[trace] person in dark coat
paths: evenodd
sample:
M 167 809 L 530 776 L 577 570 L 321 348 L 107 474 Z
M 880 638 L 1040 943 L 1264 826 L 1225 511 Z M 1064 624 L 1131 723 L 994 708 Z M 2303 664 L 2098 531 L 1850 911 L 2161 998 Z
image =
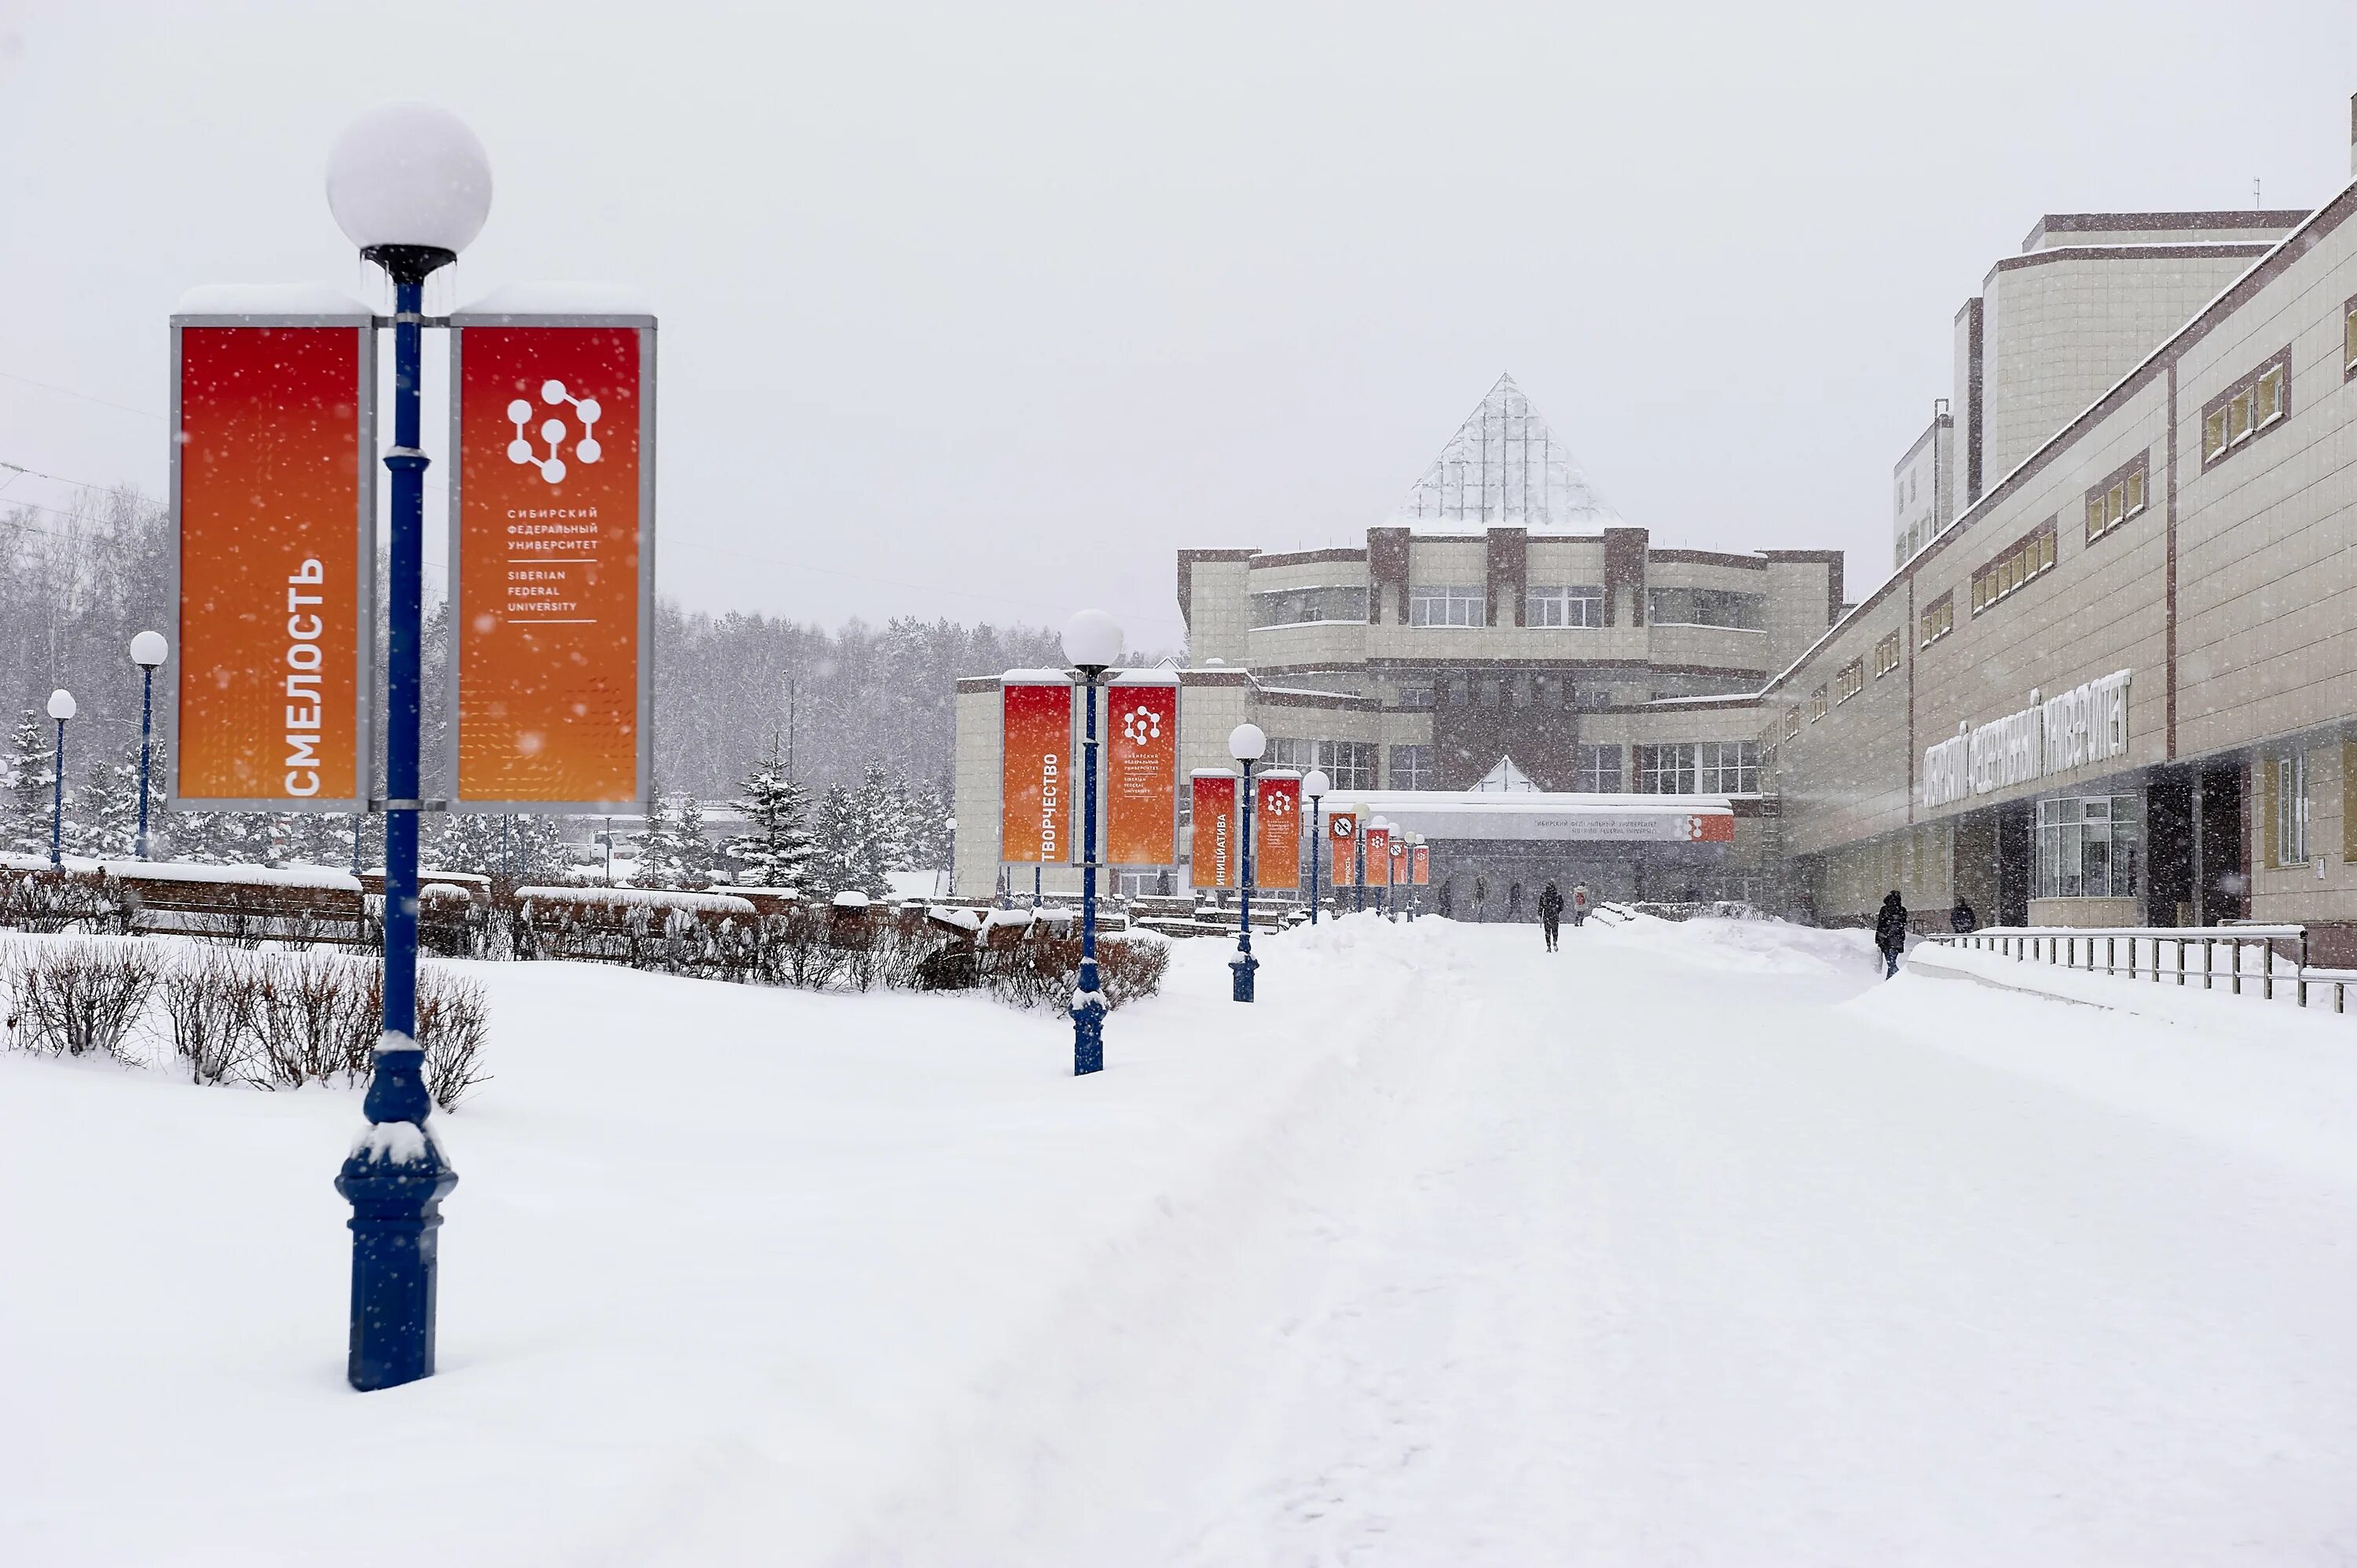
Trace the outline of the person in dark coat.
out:
M 1545 885 L 1538 898 L 1537 908 L 1543 929 L 1546 951 L 1558 951 L 1559 922 L 1565 905 L 1564 897 L 1556 885 L 1551 881 Z
M 1893 976 L 1905 947 L 1909 916 L 1899 891 L 1894 889 L 1888 893 L 1878 914 L 1875 929 L 1876 944 L 1886 961 L 1886 979 Z
M 1969 934 L 1977 929 L 1976 914 L 1967 901 L 1959 897 L 1951 912 L 1950 919 L 1953 931 L 1957 934 Z

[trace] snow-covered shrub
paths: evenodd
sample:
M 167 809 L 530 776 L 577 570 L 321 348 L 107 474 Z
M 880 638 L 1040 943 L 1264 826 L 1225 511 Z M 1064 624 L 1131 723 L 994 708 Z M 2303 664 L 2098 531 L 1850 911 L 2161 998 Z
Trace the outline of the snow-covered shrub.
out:
M 421 966 L 417 999 L 417 1038 L 423 1052 L 423 1070 L 428 1092 L 438 1109 L 448 1112 L 475 1088 L 490 1079 L 484 1069 L 484 1049 L 488 1035 L 488 1004 L 481 985 L 435 967 Z
M 1077 986 L 1082 945 L 1078 937 L 1034 933 L 1031 939 L 984 953 L 982 961 L 984 981 L 996 999 L 1026 1009 L 1065 1010 Z M 1168 963 L 1168 950 L 1158 940 L 1143 936 L 1101 936 L 1096 943 L 1100 982 L 1109 1009 L 1117 1009 L 1130 1001 L 1157 992 Z
M 194 1083 L 218 1084 L 242 1078 L 253 1050 L 253 987 L 248 966 L 227 953 L 194 952 L 167 967 L 158 981 L 158 996 L 174 1057 L 188 1067 Z
M 298 1088 L 307 1082 L 365 1075 L 380 1028 L 373 963 L 335 955 L 294 953 L 265 955 L 221 965 L 224 983 L 244 990 L 256 1051 L 255 1063 L 264 1075 L 254 1080 L 269 1087 Z M 229 978 L 240 968 L 245 972 L 239 981 Z
M 35 933 L 55 933 L 77 928 L 94 931 L 107 929 L 115 920 L 119 909 L 98 873 L 87 870 L 52 870 L 42 865 L 36 868 L 0 865 L 0 927 Z
M 118 1055 L 155 990 L 165 961 L 161 952 L 126 938 L 88 940 L 18 945 L 0 960 L 9 1000 L 8 1034 L 13 1045 L 48 1054 L 78 1057 L 92 1053 Z

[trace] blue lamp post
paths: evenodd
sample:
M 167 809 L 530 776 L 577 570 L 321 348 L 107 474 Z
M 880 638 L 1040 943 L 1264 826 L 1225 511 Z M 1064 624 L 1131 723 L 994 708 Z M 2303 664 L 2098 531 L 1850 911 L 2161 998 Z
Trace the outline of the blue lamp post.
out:
M 1358 823 L 1352 849 L 1355 875 L 1355 912 L 1364 912 L 1366 905 L 1367 875 L 1366 843 L 1367 831 L 1372 824 L 1372 816 L 1364 813 L 1363 809 Z
M 1323 769 L 1312 768 L 1303 779 L 1302 790 L 1311 802 L 1313 814 L 1310 862 L 1310 919 L 1313 926 L 1318 922 L 1320 897 L 1319 886 L 1320 864 L 1325 853 L 1321 821 L 1322 799 L 1330 788 L 1330 778 Z
M 77 704 L 70 693 L 61 688 L 53 691 L 47 706 L 48 714 L 56 723 L 53 778 L 52 867 L 62 869 L 62 786 L 64 765 L 66 723 L 76 715 Z
M 1074 1072 L 1076 1077 L 1103 1070 L 1103 1020 L 1107 1008 L 1101 990 L 1096 954 L 1097 834 L 1099 758 L 1096 692 L 1109 667 L 1121 657 L 1123 631 L 1107 613 L 1091 608 L 1072 616 L 1061 636 L 1064 653 L 1081 677 L 1085 714 L 1082 748 L 1083 772 L 1082 954 L 1071 1015 L 1074 1021 Z
M 490 206 L 491 177 L 482 145 L 461 122 L 439 108 L 412 103 L 389 105 L 361 115 L 339 138 L 328 157 L 326 195 L 337 222 L 362 256 L 386 273 L 394 290 L 394 429 L 384 460 L 391 480 L 382 1026 L 363 1110 L 369 1124 L 341 1168 L 336 1187 L 352 1206 L 353 1262 L 347 1379 L 362 1391 L 406 1383 L 434 1373 L 439 1203 L 458 1179 L 426 1127 L 432 1108 L 416 1034 L 417 868 L 420 759 L 423 483 L 429 459 L 421 446 L 420 392 L 425 281 L 479 235 Z
M 143 861 L 149 859 L 149 815 L 152 713 L 152 685 L 155 671 L 167 660 L 168 650 L 166 639 L 155 631 L 143 631 L 133 638 L 129 650 L 132 660 L 142 670 L 143 679 L 139 810 L 135 850 L 136 858 Z
M 1254 977 L 1258 964 L 1251 950 L 1250 931 L 1251 892 L 1254 879 L 1253 853 L 1253 765 L 1265 751 L 1266 738 L 1260 727 L 1248 722 L 1233 728 L 1229 738 L 1229 751 L 1240 766 L 1242 803 L 1240 873 L 1241 908 L 1238 957 L 1230 963 L 1232 974 L 1232 1000 L 1243 1004 L 1254 1001 Z

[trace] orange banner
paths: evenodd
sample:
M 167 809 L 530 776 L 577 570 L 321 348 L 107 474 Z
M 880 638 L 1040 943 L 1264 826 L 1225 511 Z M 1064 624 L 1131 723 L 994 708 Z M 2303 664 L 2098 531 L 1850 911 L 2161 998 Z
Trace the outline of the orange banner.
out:
M 373 329 L 366 325 L 203 325 L 205 317 L 176 320 L 173 507 L 178 529 L 178 620 L 174 798 L 195 806 L 348 811 L 364 801 L 370 779 L 368 703 L 373 646 L 373 439 L 368 431 L 374 384 Z
M 1695 842 L 1732 843 L 1734 836 L 1734 820 L 1732 815 L 1698 815 L 1689 818 L 1688 838 Z
M 1002 681 L 1003 728 L 1001 862 L 1023 864 L 1060 864 L 1071 859 L 1070 832 L 1073 815 L 1070 795 L 1073 691 L 1068 680 L 1054 671 L 1032 676 L 1012 671 Z
M 1300 886 L 1300 775 L 1289 770 L 1276 770 L 1259 776 L 1255 782 L 1256 843 L 1254 846 L 1254 886 L 1265 889 L 1293 889 Z
M 642 799 L 648 788 L 647 670 L 652 558 L 652 325 L 464 325 L 453 331 L 457 435 L 450 550 L 454 596 L 456 803 L 466 806 L 608 807 Z
M 1389 843 L 1390 880 L 1393 885 L 1405 886 L 1412 884 L 1411 846 L 1394 832 Z
M 1391 831 L 1388 827 L 1370 824 L 1364 831 L 1363 839 L 1365 879 L 1369 886 L 1387 886 L 1391 881 Z
M 1357 857 L 1360 824 L 1359 814 L 1353 811 L 1336 810 L 1328 814 L 1324 833 L 1331 852 L 1329 882 L 1336 886 L 1354 886 L 1357 881 Z
M 1106 864 L 1117 865 L 1162 866 L 1176 865 L 1178 687 L 1174 677 L 1122 676 L 1108 688 L 1103 749 L 1106 791 Z
M 1191 843 L 1191 886 L 1196 888 L 1224 888 L 1237 886 L 1238 826 L 1236 822 L 1238 782 L 1235 773 L 1221 769 L 1197 770 L 1191 777 L 1192 825 Z
M 1430 849 L 1427 843 L 1416 843 L 1411 847 L 1413 885 L 1421 886 L 1429 885 L 1430 861 Z

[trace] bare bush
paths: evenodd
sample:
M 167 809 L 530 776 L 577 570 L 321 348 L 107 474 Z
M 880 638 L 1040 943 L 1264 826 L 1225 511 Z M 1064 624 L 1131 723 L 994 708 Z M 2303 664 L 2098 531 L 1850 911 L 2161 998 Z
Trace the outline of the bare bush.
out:
M 484 1070 L 489 1016 L 485 993 L 480 985 L 436 968 L 420 967 L 417 1003 L 417 1039 L 423 1053 L 423 1069 L 427 1090 L 438 1109 L 448 1112 L 491 1076 Z
M 253 985 L 245 966 L 224 954 L 208 951 L 190 956 L 168 967 L 159 980 L 158 992 L 174 1058 L 187 1066 L 194 1082 L 218 1085 L 243 1077 L 253 1050 Z
M 1133 1000 L 1158 993 L 1171 960 L 1168 943 L 1152 938 L 1133 935 L 1099 940 L 1100 979 L 1110 1009 L 1116 1009 Z
M 123 1057 L 123 1047 L 154 992 L 165 962 L 160 952 L 143 944 L 119 938 L 20 945 L 3 960 L 12 1006 L 8 1021 L 11 1041 L 24 1048 L 52 1055 L 78 1057 L 94 1053 Z
M 828 940 L 826 913 L 813 909 L 797 909 L 784 916 L 771 917 L 769 958 L 774 973 L 788 985 L 806 989 L 819 989 L 834 978 L 844 956 Z
M 1077 986 L 1082 944 L 1077 936 L 1035 936 L 982 954 L 982 981 L 998 1001 L 1027 1009 L 1068 1010 Z M 1170 960 L 1167 947 L 1149 939 L 1108 936 L 1097 940 L 1100 984 L 1109 1011 L 1157 992 Z
M 372 1051 L 375 1036 L 372 999 L 362 973 L 374 966 L 341 956 L 289 953 L 248 961 L 250 1015 L 256 1046 L 255 1063 L 270 1087 L 297 1088 L 309 1081 L 328 1081 L 353 1069 L 355 1035 L 366 1036 Z
M 0 927 L 35 933 L 56 933 L 77 928 L 97 932 L 112 928 L 119 911 L 100 876 L 93 873 L 50 870 L 29 871 L 0 869 Z

